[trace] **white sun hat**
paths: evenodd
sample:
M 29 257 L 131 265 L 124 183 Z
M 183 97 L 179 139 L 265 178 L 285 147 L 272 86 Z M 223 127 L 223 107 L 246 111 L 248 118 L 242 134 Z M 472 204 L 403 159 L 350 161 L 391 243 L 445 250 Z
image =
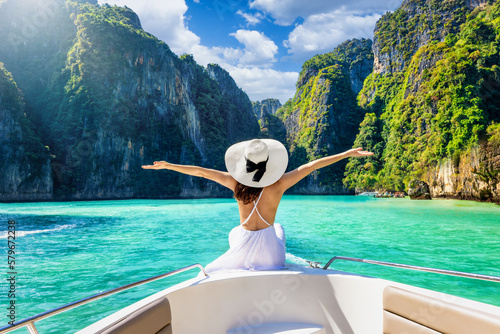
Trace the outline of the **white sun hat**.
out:
M 288 163 L 288 154 L 286 149 L 283 144 L 278 141 L 271 139 L 254 139 L 252 140 L 237 143 L 228 148 L 225 155 L 225 162 L 227 170 L 235 180 L 244 185 L 259 188 L 264 188 L 274 183 L 279 180 L 286 170 Z

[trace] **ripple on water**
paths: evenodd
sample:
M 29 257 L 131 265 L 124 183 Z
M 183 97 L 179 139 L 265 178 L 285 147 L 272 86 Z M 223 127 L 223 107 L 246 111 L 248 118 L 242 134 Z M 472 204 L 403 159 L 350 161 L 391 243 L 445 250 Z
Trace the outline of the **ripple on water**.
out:
M 240 219 L 233 199 L 209 199 L 204 200 L 140 200 L 58 203 L 30 203 L 0 204 L 0 221 L 15 219 L 18 224 L 19 290 L 23 298 L 18 317 L 23 318 L 102 291 L 195 263 L 208 264 L 228 249 L 227 235 Z M 287 262 L 305 265 L 305 259 L 325 263 L 335 255 L 348 256 L 493 275 L 500 275 L 500 207 L 483 203 L 454 201 L 432 201 L 418 202 L 405 199 L 378 199 L 349 196 L 285 196 L 278 212 L 276 221 L 285 227 L 287 242 Z M 334 263 L 334 268 L 393 280 L 446 292 L 494 304 L 500 306 L 500 284 L 490 283 L 407 271 L 339 261 Z M 57 323 L 80 324 L 81 328 L 131 302 L 159 290 L 167 283 L 175 283 L 196 275 L 197 270 L 185 274 L 149 284 L 99 302 L 91 307 L 85 306 L 43 322 L 42 330 L 55 334 L 74 332 L 75 328 L 68 327 L 58 328 Z M 3 306 L 7 302 L 6 295 L 0 294 L 0 302 Z M 0 238 L 6 238 L 6 230 L 0 229 Z M 0 251 L 6 251 L 6 242 L 1 242 Z

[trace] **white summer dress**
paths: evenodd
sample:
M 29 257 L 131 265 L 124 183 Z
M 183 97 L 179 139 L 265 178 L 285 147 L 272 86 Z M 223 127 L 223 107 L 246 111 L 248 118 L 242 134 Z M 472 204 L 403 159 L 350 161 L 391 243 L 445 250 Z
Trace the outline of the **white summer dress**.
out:
M 232 229 L 229 235 L 229 243 L 230 249 L 214 261 L 205 267 L 207 273 L 212 273 L 217 271 L 236 270 L 275 270 L 284 268 L 285 258 L 285 237 L 283 228 L 279 223 L 270 224 L 261 216 L 257 208 L 259 202 L 263 192 L 262 191 L 250 214 L 244 222 Z M 263 229 L 254 231 L 247 230 L 243 228 L 255 211 L 263 221 L 269 226 Z

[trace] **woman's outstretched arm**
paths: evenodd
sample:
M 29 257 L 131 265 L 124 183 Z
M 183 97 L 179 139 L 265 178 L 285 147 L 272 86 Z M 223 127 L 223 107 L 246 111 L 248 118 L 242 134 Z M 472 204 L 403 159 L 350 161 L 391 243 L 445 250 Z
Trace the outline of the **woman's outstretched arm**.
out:
M 301 166 L 294 170 L 284 174 L 280 180 L 280 187 L 283 192 L 294 185 L 302 179 L 311 173 L 315 170 L 322 168 L 337 162 L 345 158 L 352 157 L 363 157 L 373 155 L 373 152 L 364 151 L 360 148 L 355 148 L 339 154 L 334 155 L 321 158 L 310 162 Z
M 162 169 L 166 169 L 189 175 L 198 177 L 202 177 L 213 181 L 218 183 L 234 191 L 237 183 L 234 179 L 229 173 L 197 166 L 172 164 L 165 161 L 155 161 L 153 165 L 146 165 L 141 167 L 144 169 L 153 169 L 157 170 Z

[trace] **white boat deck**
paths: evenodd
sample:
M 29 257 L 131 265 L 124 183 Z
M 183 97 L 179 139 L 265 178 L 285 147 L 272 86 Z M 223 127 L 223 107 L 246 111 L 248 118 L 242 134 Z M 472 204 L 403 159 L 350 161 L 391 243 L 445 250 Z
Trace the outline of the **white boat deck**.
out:
M 255 272 L 237 271 L 216 274 L 209 277 L 199 276 L 157 293 L 113 314 L 78 332 L 78 334 L 99 333 L 116 333 L 108 328 L 126 319 L 128 315 L 161 298 L 167 298 L 171 308 L 171 320 L 168 333 L 226 333 L 230 334 L 269 333 L 383 333 L 385 325 L 384 290 L 389 286 L 427 298 L 433 302 L 424 308 L 428 317 L 441 318 L 446 305 L 451 303 L 458 308 L 473 309 L 492 321 L 492 328 L 500 328 L 500 308 L 495 306 L 385 280 L 336 271 L 308 268 L 290 265 L 288 270 Z M 499 334 L 494 332 L 483 331 L 482 334 Z M 439 304 L 431 304 L 437 300 Z

